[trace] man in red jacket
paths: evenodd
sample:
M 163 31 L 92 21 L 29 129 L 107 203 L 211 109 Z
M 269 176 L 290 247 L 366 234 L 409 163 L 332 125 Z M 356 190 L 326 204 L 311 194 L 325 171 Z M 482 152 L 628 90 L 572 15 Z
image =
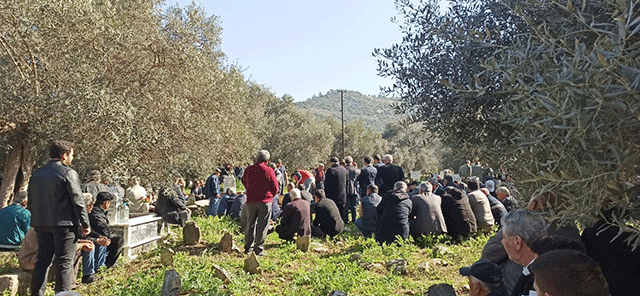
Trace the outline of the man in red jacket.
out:
M 275 173 L 268 165 L 270 155 L 267 150 L 261 150 L 257 152 L 256 163 L 246 168 L 244 173 L 242 182 L 246 190 L 247 199 L 244 210 L 247 218 L 247 223 L 245 229 L 245 253 L 249 253 L 253 251 L 260 256 L 265 255 L 264 246 L 268 230 L 269 222 L 271 215 L 273 198 L 277 195 L 279 185 Z

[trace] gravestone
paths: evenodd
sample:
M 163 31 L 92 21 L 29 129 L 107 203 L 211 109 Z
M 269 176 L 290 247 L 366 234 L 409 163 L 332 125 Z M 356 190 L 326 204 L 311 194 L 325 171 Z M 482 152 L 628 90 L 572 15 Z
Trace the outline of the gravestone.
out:
M 18 291 L 19 283 L 18 275 L 16 274 L 3 274 L 5 275 L 0 275 L 0 291 L 2 291 L 4 295 L 8 295 L 12 296 L 17 295 Z
M 176 253 L 171 249 L 167 249 L 162 253 L 161 258 L 161 263 L 166 267 L 170 267 L 172 266 L 174 261 L 173 256 Z
M 163 296 L 179 296 L 181 287 L 181 280 L 178 272 L 174 269 L 165 270 L 164 281 L 160 295 Z
M 305 252 L 307 252 L 309 248 L 311 240 L 311 238 L 309 235 L 305 235 L 301 237 L 298 237 L 296 240 L 296 246 L 298 250 Z
M 220 250 L 226 253 L 230 253 L 233 248 L 233 236 L 230 234 L 232 233 L 225 232 L 221 239 L 220 238 L 220 242 L 218 245 L 220 248 Z
M 201 238 L 201 230 L 199 226 L 193 221 L 188 221 L 190 222 L 187 222 L 183 229 L 183 241 L 185 245 L 194 245 L 199 243 Z
M 222 280 L 226 283 L 230 283 L 231 282 L 231 278 L 230 276 L 225 269 L 219 266 L 214 264 L 212 267 L 212 271 L 213 270 L 216 277 Z
M 260 265 L 257 258 L 255 253 L 251 252 L 247 257 L 244 262 L 244 270 L 249 273 L 254 274 L 260 273 L 259 269 Z

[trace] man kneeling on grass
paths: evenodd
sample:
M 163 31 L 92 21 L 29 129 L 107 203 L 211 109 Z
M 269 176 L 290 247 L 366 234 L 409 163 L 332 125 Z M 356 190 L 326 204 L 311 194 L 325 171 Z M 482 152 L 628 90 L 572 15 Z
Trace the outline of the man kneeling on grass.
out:
M 340 213 L 334 201 L 325 197 L 325 193 L 323 189 L 319 189 L 314 192 L 314 196 L 317 203 L 316 214 L 312 228 L 312 237 L 324 238 L 328 235 L 333 238 L 344 230 L 344 223 L 340 215 Z
M 291 190 L 289 194 L 292 200 L 284 208 L 283 214 L 281 219 L 281 223 L 275 229 L 281 239 L 293 241 L 295 233 L 300 237 L 307 235 L 311 235 L 311 225 L 310 204 L 308 201 L 301 199 L 301 191 L 297 188 Z

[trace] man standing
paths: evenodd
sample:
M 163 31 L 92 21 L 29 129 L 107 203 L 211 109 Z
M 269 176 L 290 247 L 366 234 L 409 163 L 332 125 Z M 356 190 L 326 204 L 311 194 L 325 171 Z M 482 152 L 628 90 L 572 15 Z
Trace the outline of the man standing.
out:
M 373 160 L 374 164 L 373 165 L 377 170 L 385 164 L 381 162 L 381 156 L 379 154 L 375 154 L 377 155 L 374 155 Z
M 258 151 L 255 164 L 246 168 L 242 182 L 246 190 L 247 200 L 244 209 L 247 219 L 247 223 L 245 229 L 245 245 L 244 250 L 246 254 L 253 251 L 260 256 L 265 255 L 264 246 L 268 230 L 269 222 L 271 217 L 273 198 L 278 195 L 279 185 L 274 170 L 267 165 L 271 155 L 266 149 Z
M 348 173 L 346 169 L 339 165 L 339 159 L 336 157 L 331 157 L 330 161 L 333 165 L 328 168 L 325 177 L 325 181 L 324 185 L 325 189 L 326 197 L 334 201 L 340 213 L 340 215 L 343 221 L 348 221 L 347 216 L 346 200 L 347 194 L 346 189 L 348 177 Z
M 81 233 L 84 237 L 91 232 L 89 220 L 83 197 L 77 172 L 69 167 L 72 162 L 74 154 L 74 144 L 66 141 L 55 141 L 50 148 L 51 161 L 44 167 L 34 172 L 29 183 L 28 203 L 32 213 L 31 226 L 35 228 L 38 239 L 38 252 L 31 282 L 31 295 L 44 295 L 46 288 L 45 276 L 55 254 L 57 258 L 56 263 L 56 293 L 71 290 L 74 278 L 73 269 L 73 261 L 76 251 L 76 242 L 78 238 L 78 227 L 82 228 Z
M 348 173 L 347 185 L 346 189 L 347 197 L 347 202 L 348 212 L 351 212 L 352 217 L 351 222 L 355 222 L 357 213 L 356 211 L 356 207 L 358 203 L 358 199 L 357 180 L 360 174 L 360 170 L 353 165 L 353 159 L 351 156 L 347 156 L 345 159 L 346 166 L 345 167 Z M 347 212 L 347 220 L 343 221 L 349 224 L 348 216 Z
M 288 181 L 288 175 L 286 169 L 286 168 L 283 164 L 282 160 L 280 159 L 278 159 L 276 165 L 277 169 L 281 172 L 282 176 L 283 183 L 280 185 L 278 194 L 281 195 L 283 194 L 284 186 Z
M 378 168 L 376 179 L 376 185 L 379 185 L 380 194 L 384 195 L 389 191 L 393 190 L 394 184 L 399 181 L 404 181 L 404 174 L 403 169 L 399 166 L 393 164 L 393 159 L 392 155 L 388 154 L 383 157 L 385 165 Z
M 467 159 L 466 163 L 459 167 L 458 174 L 463 178 L 467 178 L 471 176 L 471 161 Z
M 371 185 L 375 185 L 375 180 L 377 173 L 377 169 L 371 164 L 372 160 L 368 155 L 364 159 L 365 167 L 361 171 L 359 178 L 358 176 L 359 190 L 360 196 L 363 197 L 367 194 L 367 190 Z
M 212 175 L 207 178 L 204 189 L 204 194 L 210 201 L 209 211 L 209 215 L 212 216 L 217 214 L 218 207 L 220 200 L 220 186 L 219 177 L 221 173 L 220 169 L 216 169 Z

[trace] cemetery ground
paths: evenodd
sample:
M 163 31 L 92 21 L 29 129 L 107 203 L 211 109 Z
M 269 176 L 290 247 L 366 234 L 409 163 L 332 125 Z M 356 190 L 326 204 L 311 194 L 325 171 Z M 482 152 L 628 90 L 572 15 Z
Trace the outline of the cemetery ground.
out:
M 267 238 L 265 249 L 269 254 L 258 258 L 260 265 L 260 274 L 250 274 L 243 270 L 245 255 L 238 252 L 224 253 L 217 246 L 226 231 L 232 234 L 235 245 L 242 249 L 244 236 L 235 222 L 227 217 L 200 217 L 194 219 L 203 232 L 200 244 L 189 246 L 183 245 L 181 228 L 172 226 L 169 234 L 164 237 L 157 248 L 132 260 L 121 258 L 116 267 L 102 271 L 97 281 L 91 284 L 79 284 L 75 291 L 83 295 L 160 295 L 165 269 L 161 262 L 161 254 L 169 248 L 175 251 L 173 266 L 180 275 L 182 284 L 181 295 L 327 295 L 330 291 L 339 290 L 352 295 L 424 295 L 430 285 L 445 282 L 453 285 L 458 295 L 468 295 L 467 279 L 459 275 L 458 268 L 468 266 L 479 259 L 481 250 L 489 237 L 481 233 L 456 243 L 444 235 L 427 238 L 416 242 L 411 239 L 401 244 L 381 247 L 372 239 L 365 239 L 352 224 L 346 226 L 345 232 L 332 239 L 312 239 L 311 247 L 307 252 L 297 251 L 295 242 L 286 242 L 279 239 L 276 233 L 271 233 Z M 6 273 L 17 267 L 17 259 L 8 258 L 0 262 L 0 273 Z M 232 277 L 227 283 L 216 277 L 212 268 L 215 264 L 221 267 Z M 53 285 L 49 283 L 48 295 L 53 295 Z M 398 265 L 391 266 L 389 263 L 396 259 L 405 259 L 396 261 Z

